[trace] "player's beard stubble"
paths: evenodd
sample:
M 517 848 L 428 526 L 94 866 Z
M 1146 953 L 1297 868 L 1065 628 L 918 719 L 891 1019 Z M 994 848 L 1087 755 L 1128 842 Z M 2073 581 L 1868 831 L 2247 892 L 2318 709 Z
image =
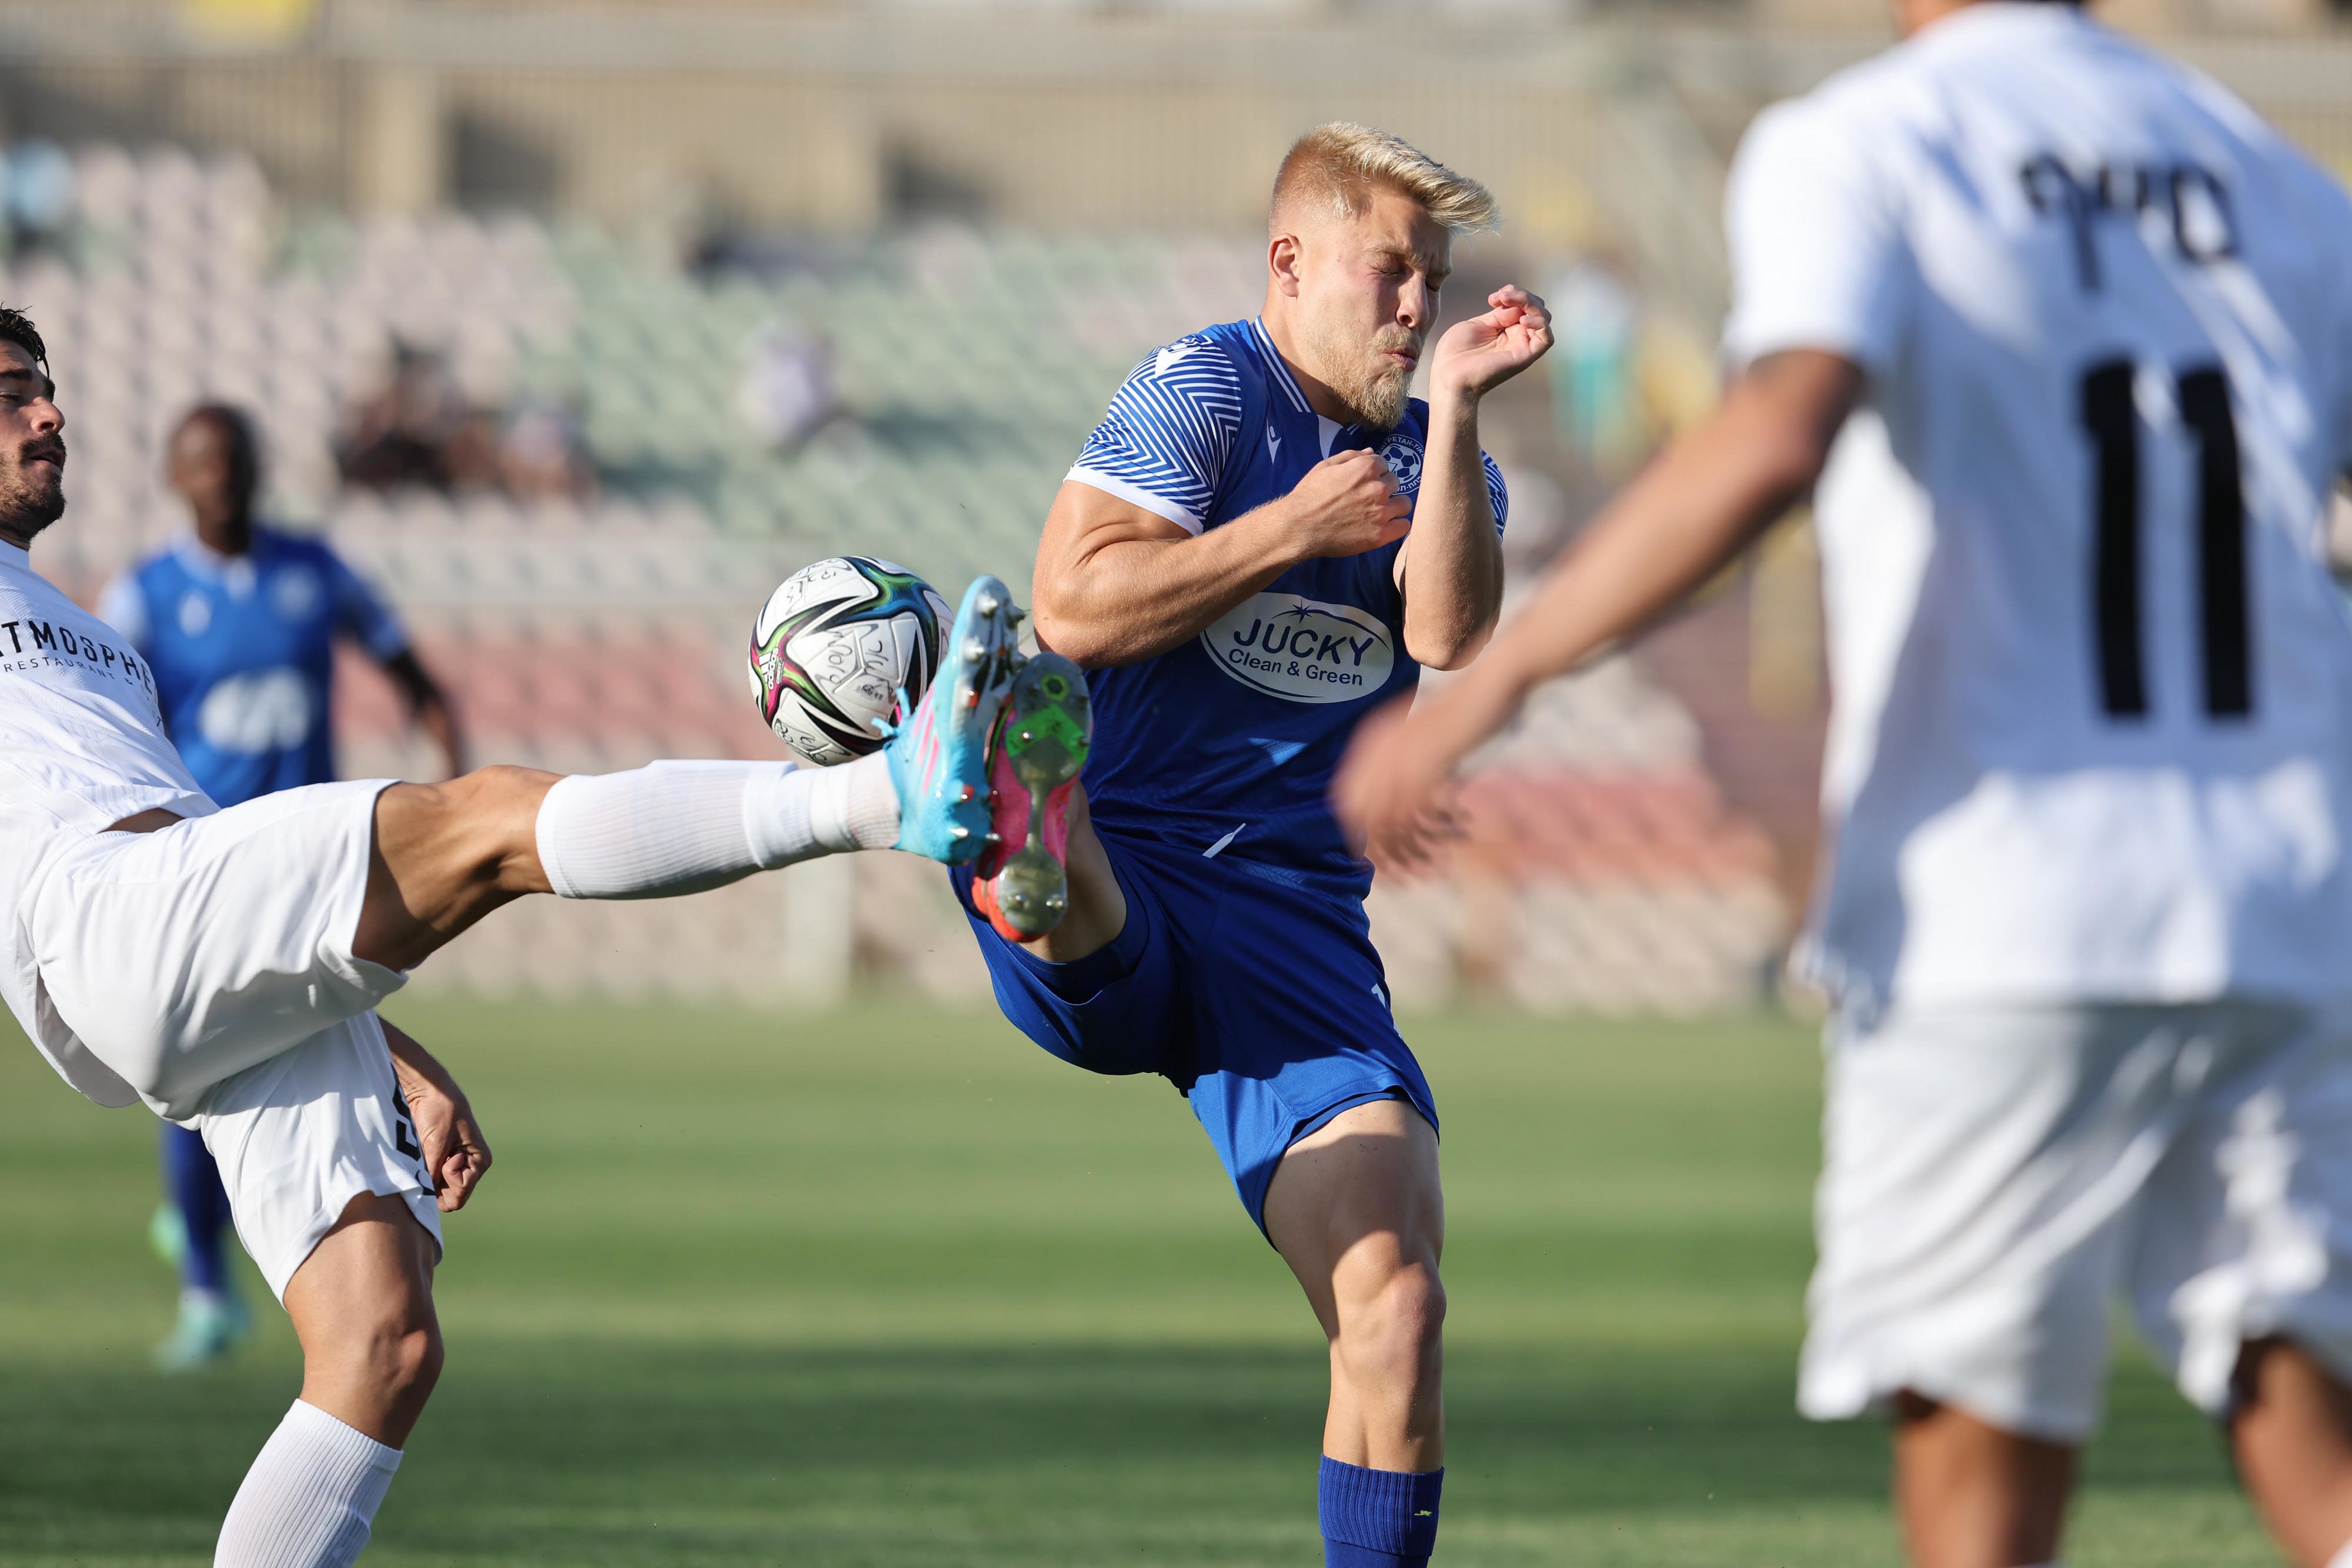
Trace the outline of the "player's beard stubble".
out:
M 62 468 L 67 455 L 63 440 L 55 435 L 28 442 L 13 453 L 0 455 L 0 534 L 28 544 L 34 537 L 61 517 L 66 503 L 62 485 Z M 55 467 L 37 465 L 43 457 L 54 461 Z
M 1388 357 L 1392 350 L 1419 351 L 1420 340 L 1410 329 L 1393 323 L 1381 327 L 1367 343 L 1354 329 L 1314 322 L 1309 327 L 1307 347 L 1319 379 L 1346 405 L 1358 423 L 1378 432 L 1391 431 L 1402 421 L 1409 398 L 1412 371 Z

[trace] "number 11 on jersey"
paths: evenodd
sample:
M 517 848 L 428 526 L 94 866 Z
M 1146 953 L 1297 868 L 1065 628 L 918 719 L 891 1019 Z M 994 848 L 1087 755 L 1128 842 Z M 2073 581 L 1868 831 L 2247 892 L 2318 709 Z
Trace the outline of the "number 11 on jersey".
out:
M 2145 718 L 2149 707 L 2143 664 L 2140 549 L 2139 422 L 2134 392 L 2136 366 L 2120 358 L 2091 366 L 2081 384 L 2081 420 L 2093 443 L 2095 503 L 2093 587 L 2095 643 L 2104 710 L 2114 718 Z M 2179 416 L 2199 441 L 2198 591 L 2205 710 L 2213 718 L 2243 718 L 2252 713 L 2247 568 L 2242 477 L 2228 382 L 2220 366 L 2202 365 L 2182 371 L 2176 381 Z

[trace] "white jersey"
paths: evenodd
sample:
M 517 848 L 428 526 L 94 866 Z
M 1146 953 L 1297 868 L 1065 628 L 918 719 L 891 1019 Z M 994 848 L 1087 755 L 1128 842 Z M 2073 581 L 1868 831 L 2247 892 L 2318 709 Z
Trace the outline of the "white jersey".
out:
M 26 897 L 60 848 L 85 840 L 124 819 L 158 807 L 191 818 L 218 810 L 190 777 L 163 730 L 152 674 L 123 637 L 32 570 L 26 550 L 0 541 L 0 997 L 67 1082 L 101 1103 L 124 1104 L 135 1096 L 121 1079 L 95 1059 L 47 1004 L 23 925 Z M 154 955 L 125 953 L 124 965 L 153 961 Z
M 1726 344 L 1735 362 L 1797 348 L 1834 350 L 1864 368 L 1865 404 L 1841 436 L 1816 497 L 1836 702 L 1823 782 L 1833 853 L 1799 963 L 1851 1007 L 2024 1000 L 2198 1000 L 2229 994 L 2315 998 L 2352 989 L 2352 632 L 2321 563 L 2321 528 L 2333 476 L 2352 465 L 2352 200 L 2226 91 L 2061 5 L 1996 2 L 1966 6 L 1895 49 L 1759 118 L 1738 154 L 1727 204 L 1736 296 Z

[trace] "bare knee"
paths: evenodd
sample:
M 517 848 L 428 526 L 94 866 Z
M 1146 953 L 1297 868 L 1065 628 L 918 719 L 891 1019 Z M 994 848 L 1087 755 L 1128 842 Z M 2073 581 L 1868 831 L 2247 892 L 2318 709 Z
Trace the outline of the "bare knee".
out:
M 429 1301 L 383 1301 L 381 1311 L 344 1323 L 336 1338 L 310 1351 L 306 1357 L 305 1398 L 390 1446 L 402 1446 L 437 1384 L 445 1356 L 442 1337 Z
M 365 1194 L 356 1197 L 288 1284 L 283 1299 L 304 1352 L 303 1399 L 387 1446 L 401 1447 L 436 1383 L 445 1353 L 430 1290 L 436 1248 L 401 1197 Z
M 1433 1264 L 1417 1262 L 1399 1262 L 1383 1270 L 1378 1279 L 1348 1281 L 1358 1289 L 1342 1293 L 1336 1350 L 1350 1381 L 1361 1388 L 1415 1386 L 1428 1378 L 1439 1358 L 1446 1304 L 1444 1289 Z
M 422 1323 L 409 1322 L 394 1327 L 383 1335 L 372 1355 L 378 1384 L 387 1403 L 421 1408 L 436 1385 L 444 1364 L 445 1350 L 437 1322 L 428 1320 Z

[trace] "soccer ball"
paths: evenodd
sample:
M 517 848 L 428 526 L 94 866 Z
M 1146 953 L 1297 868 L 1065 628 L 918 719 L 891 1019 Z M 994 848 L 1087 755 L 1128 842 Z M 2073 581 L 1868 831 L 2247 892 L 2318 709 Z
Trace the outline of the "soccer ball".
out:
M 800 758 L 815 766 L 831 766 L 878 750 L 884 740 L 876 722 L 896 717 L 901 691 L 909 704 L 919 702 L 937 669 L 950 612 L 944 601 L 923 580 L 889 561 L 858 555 L 820 559 L 791 576 L 771 595 L 755 621 L 747 660 L 751 691 L 765 723 Z

